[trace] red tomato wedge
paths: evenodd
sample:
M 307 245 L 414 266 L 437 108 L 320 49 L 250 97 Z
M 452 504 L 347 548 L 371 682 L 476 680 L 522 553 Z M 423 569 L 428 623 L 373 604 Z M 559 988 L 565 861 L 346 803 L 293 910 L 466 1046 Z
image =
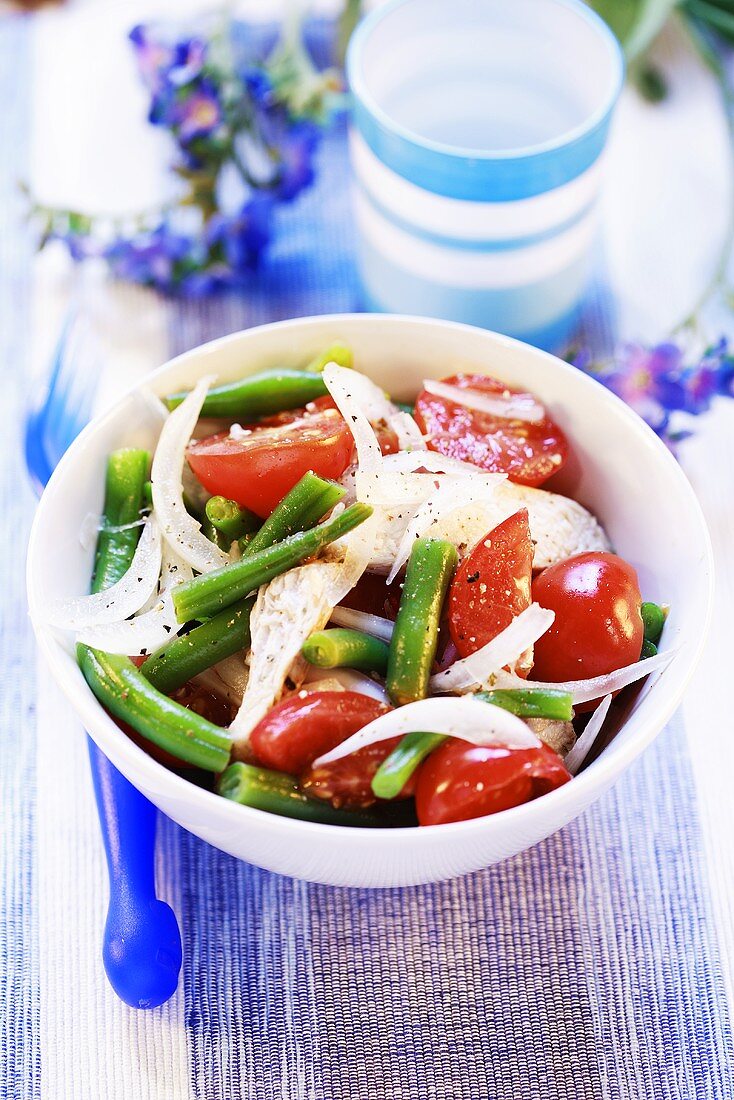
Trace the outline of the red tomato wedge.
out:
M 644 627 L 640 611 L 642 602 L 636 570 L 616 554 L 602 552 L 587 552 L 570 558 L 549 567 L 538 575 L 532 585 L 533 600 L 555 612 L 555 622 L 535 645 L 533 673 L 535 679 L 553 682 L 589 678 L 609 673 L 639 660 L 644 634 Z M 575 706 L 579 712 L 594 709 L 598 700 Z
M 310 795 L 329 801 L 337 808 L 366 808 L 378 801 L 372 791 L 371 782 L 378 768 L 401 740 L 400 735 L 387 740 L 369 745 L 345 757 L 317 768 L 310 768 L 301 778 L 301 787 Z M 415 774 L 407 781 L 397 798 L 411 797 L 415 788 Z
M 419 770 L 415 793 L 417 815 L 420 826 L 443 824 L 485 816 L 525 803 L 569 781 L 571 777 L 559 756 L 546 745 L 531 749 L 512 749 L 495 746 L 480 747 L 451 738 L 431 754 Z
M 338 411 L 331 408 L 315 409 L 311 412 L 300 410 L 301 416 L 283 422 L 283 418 L 270 418 L 280 421 L 276 424 L 254 424 L 248 429 L 250 434 L 235 438 L 225 432 L 191 443 L 187 452 L 188 461 L 198 480 L 212 494 L 226 496 L 265 519 L 307 471 L 311 471 L 325 478 L 338 479 L 350 463 L 353 449 L 353 439 L 348 427 Z
M 547 416 L 537 423 L 500 417 L 487 412 L 471 409 L 423 390 L 416 400 L 414 416 L 423 433 L 429 436 L 428 447 L 443 454 L 475 465 L 489 471 L 506 473 L 511 481 L 538 487 L 565 464 L 568 453 L 568 443 L 561 429 Z M 460 374 L 444 379 L 445 384 L 494 396 L 522 393 L 494 379 L 481 375 Z
M 459 566 L 450 587 L 448 601 L 448 619 L 451 638 L 461 658 L 478 651 L 509 625 L 516 616 L 530 606 L 533 550 L 530 534 L 527 509 L 523 509 L 503 521 L 479 542 Z M 520 675 L 527 675 L 530 666 L 517 669 Z
M 275 706 L 258 724 L 251 733 L 250 742 L 253 753 L 262 765 L 299 776 L 316 758 L 329 751 L 370 722 L 391 710 L 388 706 L 371 697 L 355 692 L 330 692 L 326 691 L 295 695 Z

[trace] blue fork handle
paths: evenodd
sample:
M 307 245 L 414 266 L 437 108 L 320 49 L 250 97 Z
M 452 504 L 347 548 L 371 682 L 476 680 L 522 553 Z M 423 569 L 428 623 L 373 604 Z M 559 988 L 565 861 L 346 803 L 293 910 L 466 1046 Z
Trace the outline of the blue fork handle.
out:
M 108 978 L 114 990 L 125 1003 L 135 1008 L 153 1008 L 165 1002 L 175 992 L 182 959 L 181 937 L 172 908 L 156 898 L 154 872 L 156 820 L 156 808 L 119 773 L 88 737 L 90 762 L 100 823 L 109 871 L 110 896 L 108 913 L 103 939 L 103 961 Z M 49 380 L 49 390 L 43 406 L 28 415 L 25 434 L 25 457 L 28 471 L 39 494 L 50 479 L 53 469 L 82 426 L 81 409 L 75 419 L 50 433 L 49 414 L 62 366 L 63 346 L 72 322 L 68 320 L 62 333 Z
M 176 917 L 170 906 L 156 897 L 154 869 L 157 810 L 110 762 L 92 740 L 88 738 L 89 756 L 98 812 L 109 871 L 110 897 L 103 942 L 103 961 L 109 981 L 116 993 L 126 1004 L 136 1008 L 153 1008 L 167 1001 L 175 992 L 182 961 L 182 943 Z

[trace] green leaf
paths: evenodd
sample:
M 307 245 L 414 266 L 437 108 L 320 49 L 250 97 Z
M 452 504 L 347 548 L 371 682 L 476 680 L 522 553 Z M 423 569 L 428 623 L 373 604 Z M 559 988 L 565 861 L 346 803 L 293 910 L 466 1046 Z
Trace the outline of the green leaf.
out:
M 608 24 L 620 42 L 628 59 L 632 59 L 646 49 L 662 28 L 668 17 L 677 4 L 678 0 L 587 0 L 589 4 Z
M 687 0 L 685 8 L 689 15 L 700 20 L 705 23 L 730 41 L 734 41 L 734 4 L 728 3 L 724 0 Z

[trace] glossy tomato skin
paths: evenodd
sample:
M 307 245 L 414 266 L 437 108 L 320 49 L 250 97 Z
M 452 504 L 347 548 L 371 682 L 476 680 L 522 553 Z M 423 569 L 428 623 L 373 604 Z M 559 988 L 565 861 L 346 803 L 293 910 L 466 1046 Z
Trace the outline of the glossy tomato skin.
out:
M 533 749 L 512 749 L 495 746 L 477 746 L 451 738 L 429 756 L 419 771 L 415 793 L 417 818 L 421 826 L 436 825 L 482 817 L 525 803 L 569 781 L 571 777 L 559 756 L 545 744 Z
M 272 708 L 253 730 L 250 737 L 250 746 L 255 757 L 262 766 L 300 776 L 316 758 L 329 751 L 370 722 L 388 712 L 391 708 L 375 699 L 355 692 L 302 692 L 285 700 Z
M 310 768 L 301 776 L 301 786 L 309 795 L 329 801 L 337 808 L 366 808 L 378 801 L 372 792 L 371 782 L 380 765 L 400 742 L 401 736 L 372 744 L 336 761 L 317 768 Z M 407 782 L 397 797 L 402 799 L 412 796 L 415 788 L 415 774 Z
M 488 471 L 506 473 L 511 481 L 532 486 L 539 486 L 562 468 L 568 455 L 568 443 L 562 431 L 548 415 L 538 423 L 498 417 L 489 413 L 470 409 L 423 390 L 418 396 L 415 406 L 415 418 L 424 434 L 429 436 L 428 447 L 445 455 L 468 462 Z M 519 392 L 496 380 L 482 375 L 460 374 L 444 379 L 446 384 L 493 395 Z
M 609 673 L 639 660 L 644 631 L 640 610 L 642 601 L 636 570 L 616 554 L 601 552 L 588 552 L 565 560 L 546 569 L 535 578 L 532 585 L 533 600 L 556 613 L 554 623 L 535 645 L 533 679 L 554 682 L 588 678 Z M 594 703 L 578 705 L 577 710 L 593 709 Z
M 448 604 L 448 618 L 451 638 L 461 658 L 479 650 L 510 624 L 514 618 L 530 605 L 533 552 L 527 510 L 522 509 L 499 524 L 480 541 L 458 567 L 449 591 Z
M 265 519 L 306 472 L 310 470 L 324 478 L 338 479 L 352 460 L 353 436 L 337 409 L 326 407 L 299 411 L 304 415 L 294 418 L 272 417 L 277 423 L 251 425 L 250 434 L 240 438 L 233 438 L 227 431 L 192 443 L 187 450 L 187 458 L 196 477 L 209 492 L 227 497 Z

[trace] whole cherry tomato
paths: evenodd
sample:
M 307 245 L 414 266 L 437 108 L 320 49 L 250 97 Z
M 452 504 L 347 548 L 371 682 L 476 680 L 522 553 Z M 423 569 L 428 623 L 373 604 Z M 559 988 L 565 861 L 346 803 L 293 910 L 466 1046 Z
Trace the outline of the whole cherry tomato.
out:
M 252 731 L 250 738 L 251 749 L 258 761 L 266 767 L 299 776 L 318 757 L 334 748 L 368 723 L 388 712 L 392 708 L 371 697 L 355 692 L 303 692 L 286 699 L 271 709 Z
M 418 396 L 415 406 L 415 418 L 421 429 L 428 437 L 428 447 L 443 454 L 475 465 L 489 471 L 506 473 L 511 481 L 532 486 L 539 486 L 562 467 L 568 455 L 568 445 L 564 434 L 549 416 L 535 423 L 515 418 L 507 418 L 467 407 L 423 390 Z M 504 383 L 482 375 L 458 374 L 444 380 L 446 384 L 495 396 L 519 394 Z
M 644 629 L 640 611 L 642 601 L 636 571 L 631 565 L 615 554 L 602 552 L 589 552 L 572 557 L 547 568 L 534 579 L 532 586 L 533 601 L 555 612 L 555 622 L 534 646 L 533 679 L 555 682 L 583 679 L 606 674 L 635 662 L 640 658 Z M 578 710 L 594 709 L 594 702 L 577 706 Z
M 533 547 L 530 537 L 527 509 L 523 509 L 503 521 L 479 542 L 459 566 L 450 587 L 448 601 L 448 620 L 452 640 L 461 658 L 476 652 L 508 626 L 514 618 L 530 605 Z
M 513 749 L 496 746 L 476 746 L 452 737 L 431 754 L 419 770 L 415 792 L 417 817 L 421 826 L 449 823 L 485 816 L 525 803 L 569 781 L 571 777 L 559 756 L 545 744 L 533 749 Z

